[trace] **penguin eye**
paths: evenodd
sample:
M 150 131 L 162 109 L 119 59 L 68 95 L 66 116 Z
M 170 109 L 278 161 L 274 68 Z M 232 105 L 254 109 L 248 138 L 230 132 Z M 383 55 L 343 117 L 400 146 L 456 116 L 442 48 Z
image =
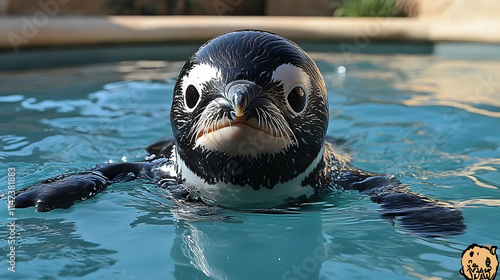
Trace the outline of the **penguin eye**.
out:
M 303 88 L 299 86 L 295 86 L 290 92 L 287 97 L 288 104 L 290 108 L 295 112 L 293 113 L 300 114 L 305 109 L 306 105 L 306 96 L 305 92 Z
M 193 109 L 197 104 L 200 98 L 200 95 L 198 91 L 195 86 L 191 85 L 189 85 L 186 90 L 185 97 L 185 103 L 188 108 L 189 109 Z

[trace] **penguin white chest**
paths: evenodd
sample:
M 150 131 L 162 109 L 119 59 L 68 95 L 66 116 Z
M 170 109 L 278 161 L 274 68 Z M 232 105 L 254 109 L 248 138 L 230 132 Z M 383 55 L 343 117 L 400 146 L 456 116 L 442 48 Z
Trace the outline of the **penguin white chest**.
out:
M 323 150 L 310 166 L 303 172 L 294 178 L 288 181 L 276 184 L 272 188 L 260 187 L 257 191 L 249 185 L 236 185 L 232 183 L 220 182 L 211 184 L 193 172 L 180 157 L 177 157 L 177 164 L 178 172 L 183 180 L 183 184 L 188 188 L 190 195 L 196 198 L 200 198 L 204 202 L 211 205 L 217 205 L 225 208 L 234 209 L 267 209 L 287 205 L 291 202 L 299 198 L 309 198 L 315 194 L 315 189 L 309 185 L 304 186 L 303 181 L 313 172 L 315 168 L 323 158 Z M 270 175 L 274 170 L 269 170 Z M 261 175 L 266 177 L 266 174 Z

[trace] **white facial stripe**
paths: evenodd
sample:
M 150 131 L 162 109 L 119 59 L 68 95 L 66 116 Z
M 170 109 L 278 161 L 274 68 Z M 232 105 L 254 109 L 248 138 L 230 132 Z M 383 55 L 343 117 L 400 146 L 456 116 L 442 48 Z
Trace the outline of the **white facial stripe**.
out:
M 288 63 L 277 67 L 273 73 L 272 77 L 272 81 L 279 82 L 283 84 L 284 90 L 285 95 L 289 93 L 294 87 L 298 86 L 302 86 L 305 90 L 310 91 L 311 89 L 311 82 L 308 74 L 301 68 Z
M 208 64 L 196 64 L 189 72 L 189 74 L 184 77 L 183 78 L 183 89 L 187 88 L 188 84 L 189 81 L 193 82 L 195 86 L 198 86 L 203 84 L 211 80 L 220 76 L 220 70 Z
M 208 64 L 197 64 L 190 70 L 188 74 L 182 78 L 182 90 L 184 94 L 188 86 L 193 85 L 198 91 L 201 96 L 203 89 L 203 84 L 215 78 L 220 77 L 221 73 L 219 69 L 212 66 Z

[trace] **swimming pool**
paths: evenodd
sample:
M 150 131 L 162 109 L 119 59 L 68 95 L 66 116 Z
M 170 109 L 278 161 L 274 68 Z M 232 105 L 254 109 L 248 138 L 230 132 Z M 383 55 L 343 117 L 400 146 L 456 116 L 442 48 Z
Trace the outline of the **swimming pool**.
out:
M 460 279 L 461 254 L 471 243 L 500 245 L 499 209 L 500 205 L 500 75 L 500 61 L 455 59 L 423 54 L 405 55 L 377 55 L 309 52 L 322 72 L 329 91 L 330 113 L 329 135 L 344 140 L 354 166 L 374 172 L 392 173 L 415 191 L 462 207 L 468 229 L 465 234 L 448 238 L 423 238 L 411 235 L 381 218 L 378 205 L 356 192 L 334 193 L 322 202 L 291 210 L 286 214 L 258 214 L 208 207 L 202 209 L 172 204 L 166 191 L 141 181 L 116 184 L 91 199 L 78 203 L 69 209 L 38 213 L 31 208 L 17 210 L 10 216 L 5 202 L 0 204 L 2 257 L 10 253 L 8 218 L 16 218 L 15 274 L 8 270 L 12 266 L 1 258 L 0 277 L 12 279 L 180 279 L 339 279 Z M 146 156 L 144 147 L 171 133 L 169 121 L 170 101 L 174 80 L 184 61 L 124 61 L 59 68 L 0 73 L 1 169 L 2 194 L 6 195 L 9 178 L 15 178 L 15 187 L 19 189 L 42 179 L 66 173 L 87 170 L 98 164 L 111 161 L 140 161 Z

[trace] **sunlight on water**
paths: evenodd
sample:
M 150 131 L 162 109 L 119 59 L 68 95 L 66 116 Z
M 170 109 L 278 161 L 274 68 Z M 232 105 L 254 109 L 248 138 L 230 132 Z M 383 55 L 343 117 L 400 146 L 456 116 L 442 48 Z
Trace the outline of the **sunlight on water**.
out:
M 272 279 L 459 279 L 461 253 L 472 243 L 500 245 L 500 228 L 491 224 L 499 218 L 500 194 L 500 61 L 454 60 L 422 55 L 354 55 L 311 53 L 323 73 L 329 91 L 330 113 L 329 135 L 345 141 L 345 149 L 353 159 L 353 166 L 370 171 L 393 174 L 415 191 L 462 207 L 468 229 L 466 234 L 449 238 L 422 238 L 411 235 L 380 217 L 379 206 L 357 192 L 334 193 L 321 202 L 282 214 L 264 214 L 240 212 L 203 206 L 174 204 L 166 191 L 141 180 L 114 185 L 91 199 L 78 203 L 69 209 L 36 214 L 31 208 L 15 210 L 17 221 L 16 273 L 8 272 L 6 260 L 0 263 L 0 279 L 140 279 Z M 138 161 L 145 159 L 144 147 L 171 133 L 169 115 L 173 81 L 183 63 L 177 62 L 137 61 L 37 71 L 0 73 L 0 162 L 2 189 L 0 240 L 4 256 L 9 253 L 6 196 L 9 168 L 15 168 L 16 189 L 61 174 L 87 170 L 103 162 Z

